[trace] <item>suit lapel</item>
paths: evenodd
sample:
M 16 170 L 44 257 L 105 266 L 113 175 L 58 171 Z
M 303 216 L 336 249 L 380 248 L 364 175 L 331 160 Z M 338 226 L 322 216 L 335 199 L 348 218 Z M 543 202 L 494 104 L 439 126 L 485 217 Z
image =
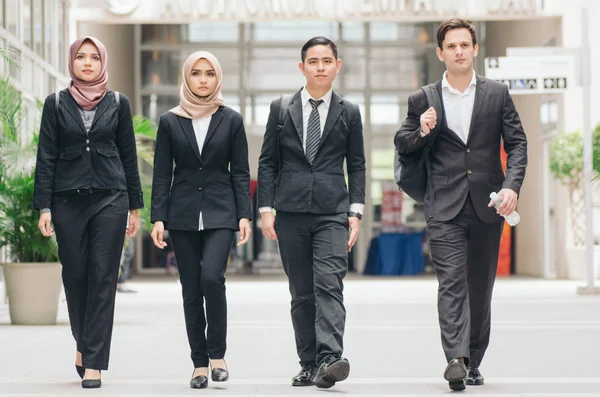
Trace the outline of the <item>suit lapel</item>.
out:
M 201 159 L 199 149 L 196 137 L 191 119 L 186 118 L 179 116 L 177 116 L 181 125 L 182 129 L 188 140 L 195 154 L 200 161 Z
M 65 108 L 68 112 L 73 118 L 80 127 L 83 133 L 87 135 L 87 131 L 83 123 L 83 120 L 79 111 L 79 107 L 73 98 L 68 91 L 63 95 L 61 99 L 65 101 Z
M 91 127 L 90 126 L 90 131 L 92 130 L 97 122 L 102 116 L 110 106 L 112 102 L 112 98 L 114 97 L 114 93 L 112 93 L 109 99 L 109 94 L 105 95 L 104 97 L 97 106 L 93 121 Z
M 475 120 L 481 112 L 482 107 L 485 102 L 486 104 L 485 96 L 486 98 L 486 88 L 485 79 L 478 75 L 477 74 L 476 81 L 476 89 L 473 110 L 467 140 L 467 145 L 473 136 Z
M 456 132 L 449 128 L 447 121 L 447 114 L 445 113 L 445 109 L 442 85 L 442 79 L 440 79 L 436 84 L 436 88 L 440 97 L 441 102 L 442 106 L 442 110 L 444 113 L 443 117 L 442 124 L 443 129 L 448 131 L 450 132 L 449 136 L 454 139 L 458 142 L 463 145 L 465 145 L 465 143 L 462 139 Z
M 329 108 L 328 113 L 321 138 L 320 145 L 325 141 L 343 110 L 342 101 L 340 97 L 332 91 L 332 95 Z
M 302 103 L 300 91 L 298 91 L 294 96 L 288 108 L 288 111 L 290 115 L 294 125 L 296 129 L 297 134 L 302 147 L 303 143 L 303 116 Z
M 209 125 L 206 137 L 203 146 L 203 150 L 215 132 L 218 126 L 223 118 L 223 107 L 219 107 L 219 108 L 212 116 Z M 201 157 L 201 152 L 200 155 Z

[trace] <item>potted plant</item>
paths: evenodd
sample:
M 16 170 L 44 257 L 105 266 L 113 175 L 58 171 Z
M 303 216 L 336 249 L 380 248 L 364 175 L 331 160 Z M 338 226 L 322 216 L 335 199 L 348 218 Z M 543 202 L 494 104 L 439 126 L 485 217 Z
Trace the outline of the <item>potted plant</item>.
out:
M 554 137 L 550 149 L 550 169 L 552 175 L 568 188 L 569 196 L 569 211 L 571 227 L 571 239 L 567 245 L 567 278 L 572 279 L 584 279 L 586 274 L 585 263 L 585 237 L 586 233 L 585 220 L 585 212 L 583 190 L 583 134 L 579 131 L 563 132 Z M 595 175 L 600 175 L 600 123 L 593 132 L 593 171 Z M 600 251 L 599 246 L 594 247 L 596 258 Z
M 9 263 L 2 263 L 11 319 L 12 324 L 56 324 L 61 284 L 61 267 L 58 262 L 56 241 L 52 238 L 43 237 L 38 229 L 39 212 L 33 209 L 33 195 L 35 164 L 35 158 L 37 150 L 37 135 L 29 142 L 23 142 L 17 132 L 25 115 L 25 109 L 20 92 L 12 84 L 8 77 L 2 76 L 0 80 L 0 114 L 3 127 L 0 133 L 0 247 L 7 247 Z M 38 103 L 38 115 L 41 104 Z

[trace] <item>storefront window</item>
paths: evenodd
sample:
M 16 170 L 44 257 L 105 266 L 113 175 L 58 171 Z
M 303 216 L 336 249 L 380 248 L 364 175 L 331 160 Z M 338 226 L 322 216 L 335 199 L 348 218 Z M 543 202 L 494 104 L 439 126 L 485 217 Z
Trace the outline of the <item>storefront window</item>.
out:
M 201 23 L 192 23 L 187 25 L 188 37 L 188 41 L 192 43 L 199 42 L 199 43 L 206 42 L 237 42 L 239 38 L 238 25 L 236 22 L 221 22 L 207 23 L 203 22 Z

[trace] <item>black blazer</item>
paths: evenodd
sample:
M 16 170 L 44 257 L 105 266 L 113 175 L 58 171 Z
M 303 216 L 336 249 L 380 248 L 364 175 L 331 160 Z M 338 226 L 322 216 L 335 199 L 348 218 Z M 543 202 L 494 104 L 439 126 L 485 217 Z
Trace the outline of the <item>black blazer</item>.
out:
M 500 222 L 503 218 L 497 214 L 495 209 L 487 207 L 490 193 L 507 187 L 519 194 L 525 175 L 527 163 L 527 141 L 520 119 L 506 85 L 494 81 L 478 75 L 477 79 L 474 108 L 468 138 L 466 144 L 448 127 L 445 116 L 438 135 L 433 146 L 431 154 L 431 173 L 433 192 L 427 192 L 425 199 L 425 212 L 428 220 L 448 221 L 455 217 L 462 207 L 469 192 L 478 217 L 486 223 Z M 420 137 L 420 115 L 426 111 L 428 106 L 425 94 L 420 90 L 409 97 L 408 115 L 395 137 L 395 144 L 399 153 L 409 153 L 422 149 L 430 136 Z M 502 168 L 500 153 L 501 140 L 508 155 L 506 177 Z M 441 80 L 435 83 L 443 105 Z
M 93 188 L 111 190 L 128 191 L 130 209 L 142 208 L 144 204 L 137 162 L 136 146 L 129 100 L 125 95 L 120 94 L 120 105 L 118 110 L 114 93 L 109 91 L 98 105 L 90 131 L 87 133 L 77 104 L 68 90 L 64 89 L 60 93 L 59 107 L 57 112 L 55 94 L 48 95 L 44 104 L 40 129 L 35 176 L 34 195 L 34 205 L 35 209 L 51 208 L 51 194 L 83 188 Z
M 242 115 L 228 107 L 220 107 L 212 116 L 201 154 L 200 154 L 191 119 L 181 117 L 169 111 L 160 116 L 154 161 L 154 170 L 152 194 L 151 222 L 164 221 L 166 229 L 197 231 L 200 211 L 202 210 L 204 229 L 220 228 L 239 229 L 239 219 L 244 218 L 251 218 L 250 199 L 250 178 L 248 160 L 248 145 Z M 173 172 L 173 160 L 176 166 Z
M 321 214 L 331 214 L 348 212 L 351 203 L 365 203 L 365 161 L 362 122 L 358 106 L 347 101 L 333 93 L 321 140 L 320 146 L 312 165 L 307 160 L 302 146 L 303 122 L 301 95 L 300 90 L 292 97 L 280 131 L 277 126 L 281 98 L 272 101 L 259 161 L 258 178 L 258 207 L 273 207 L 279 211 Z M 347 165 L 349 188 L 347 188 L 344 171 L 344 159 Z

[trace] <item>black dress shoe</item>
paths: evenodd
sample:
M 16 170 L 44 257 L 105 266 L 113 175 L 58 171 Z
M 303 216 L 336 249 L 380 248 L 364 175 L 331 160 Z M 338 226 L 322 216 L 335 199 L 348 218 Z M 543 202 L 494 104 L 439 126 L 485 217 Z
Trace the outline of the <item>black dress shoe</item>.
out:
M 208 380 L 207 376 L 201 375 L 198 376 L 190 380 L 190 387 L 194 389 L 200 389 L 207 388 L 208 384 Z
M 87 389 L 94 388 L 100 388 L 102 384 L 101 379 L 83 379 L 81 385 L 82 383 L 82 387 Z M 101 375 L 101 370 L 100 373 Z
M 460 359 L 452 359 L 448 364 L 444 372 L 444 378 L 449 382 L 449 386 L 451 390 L 456 391 L 461 391 L 466 388 L 465 383 L 465 379 L 467 375 L 467 369 L 462 360 Z
M 300 363 L 302 364 L 302 368 L 296 376 L 292 378 L 292 386 L 313 386 L 315 383 L 315 377 L 317 372 L 317 368 L 316 364 L 312 363 L 304 364 Z
M 81 379 L 83 379 L 85 372 L 85 370 L 83 366 L 75 365 L 76 369 L 77 372 Z
M 227 370 L 222 368 L 213 368 L 211 371 L 211 377 L 213 381 L 218 382 L 224 382 L 228 380 L 229 376 L 229 374 Z
M 466 384 L 469 385 L 476 385 L 476 386 L 485 384 L 484 383 L 484 378 L 481 374 L 478 368 L 474 368 L 470 367 L 468 369 L 468 374 L 466 378 Z
M 329 356 L 320 365 L 315 378 L 315 385 L 319 388 L 329 388 L 335 385 L 335 383 L 347 379 L 350 369 L 350 365 L 347 359 Z

